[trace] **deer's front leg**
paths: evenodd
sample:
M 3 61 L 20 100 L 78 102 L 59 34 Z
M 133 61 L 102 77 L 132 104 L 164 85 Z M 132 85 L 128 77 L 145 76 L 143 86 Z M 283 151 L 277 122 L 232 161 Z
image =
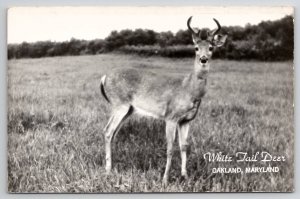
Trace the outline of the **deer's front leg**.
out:
M 167 161 L 165 171 L 163 178 L 163 184 L 166 185 L 167 185 L 168 182 L 169 172 L 171 165 L 172 155 L 173 147 L 174 139 L 175 141 L 176 129 L 177 123 L 169 121 L 167 121 L 166 124 L 166 131 L 167 149 Z
M 189 123 L 178 124 L 178 134 L 179 142 L 181 153 L 181 162 L 182 160 L 181 169 L 181 174 L 186 180 L 188 177 L 186 167 L 187 157 L 187 153 L 186 155 L 188 143 L 187 142 L 188 135 L 189 129 Z

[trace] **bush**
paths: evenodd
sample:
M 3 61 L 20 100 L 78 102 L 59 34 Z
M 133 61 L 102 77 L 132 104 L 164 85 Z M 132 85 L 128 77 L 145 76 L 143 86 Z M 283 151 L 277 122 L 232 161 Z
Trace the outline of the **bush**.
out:
M 169 31 L 158 33 L 151 30 L 145 30 L 141 29 L 131 30 L 126 29 L 121 31 L 112 31 L 110 35 L 103 40 L 99 39 L 90 41 L 82 40 L 78 40 L 73 38 L 69 41 L 63 42 L 42 41 L 33 43 L 24 42 L 20 44 L 8 44 L 8 59 L 17 58 L 36 58 L 48 56 L 80 55 L 87 54 L 98 54 L 113 51 L 117 51 L 125 53 L 134 53 L 139 55 L 148 56 L 157 55 L 167 57 L 189 57 L 194 55 L 192 44 L 191 33 L 187 30 L 180 30 L 175 34 Z M 218 48 L 214 54 L 214 58 L 223 58 L 239 60 L 244 59 L 251 59 L 272 61 L 293 59 L 294 41 L 294 25 L 292 16 L 287 16 L 279 20 L 273 21 L 264 21 L 257 25 L 252 25 L 248 24 L 244 27 L 235 26 L 223 27 L 221 31 L 229 36 L 224 47 Z

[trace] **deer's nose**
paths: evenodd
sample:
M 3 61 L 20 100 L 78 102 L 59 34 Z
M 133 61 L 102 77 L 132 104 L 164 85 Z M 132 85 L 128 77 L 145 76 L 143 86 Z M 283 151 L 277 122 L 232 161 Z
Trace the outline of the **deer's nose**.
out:
M 205 64 L 208 60 L 208 58 L 206 57 L 201 57 L 200 60 L 202 64 Z

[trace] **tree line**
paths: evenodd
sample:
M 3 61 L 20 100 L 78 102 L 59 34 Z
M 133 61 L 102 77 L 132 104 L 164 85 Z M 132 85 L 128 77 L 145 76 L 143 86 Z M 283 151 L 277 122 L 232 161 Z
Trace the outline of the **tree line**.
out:
M 191 33 L 187 30 L 180 30 L 174 34 L 170 31 L 164 32 L 156 32 L 152 30 L 142 29 L 131 30 L 128 29 L 119 31 L 112 31 L 109 36 L 104 39 L 86 40 L 80 40 L 73 38 L 69 41 L 62 42 L 42 41 L 31 43 L 24 42 L 20 44 L 8 44 L 8 59 L 50 57 L 55 56 L 78 55 L 91 55 L 111 52 L 113 51 L 125 53 L 132 53 L 147 56 L 184 57 L 194 56 L 194 50 L 192 44 Z M 264 21 L 256 25 L 247 24 L 245 27 L 235 26 L 222 27 L 221 33 L 228 35 L 227 41 L 224 47 L 216 49 L 214 54 L 214 58 L 222 58 L 239 60 L 246 59 L 250 59 L 270 61 L 287 60 L 293 59 L 294 41 L 294 25 L 292 16 L 285 16 L 284 18 L 274 21 Z

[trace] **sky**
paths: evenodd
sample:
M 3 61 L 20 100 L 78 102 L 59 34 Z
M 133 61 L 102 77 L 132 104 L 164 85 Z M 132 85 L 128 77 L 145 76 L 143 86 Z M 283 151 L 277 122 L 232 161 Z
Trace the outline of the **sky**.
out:
M 169 31 L 176 32 L 181 29 L 187 29 L 186 22 L 189 16 L 193 16 L 191 26 L 201 28 L 217 28 L 212 18 L 217 18 L 221 25 L 228 26 L 233 26 L 235 25 L 244 26 L 248 23 L 253 24 L 257 24 L 264 20 L 276 20 L 288 15 L 293 15 L 293 7 L 265 7 L 261 6 L 235 7 L 179 7 L 152 7 L 142 6 L 140 7 L 13 7 L 8 10 L 8 33 L 7 39 L 8 43 L 16 43 L 42 41 L 48 40 L 53 41 L 67 41 L 72 38 L 89 40 L 96 39 L 103 39 L 109 35 L 112 30 L 135 29 L 139 28 L 146 29 L 151 29 L 158 32 Z

